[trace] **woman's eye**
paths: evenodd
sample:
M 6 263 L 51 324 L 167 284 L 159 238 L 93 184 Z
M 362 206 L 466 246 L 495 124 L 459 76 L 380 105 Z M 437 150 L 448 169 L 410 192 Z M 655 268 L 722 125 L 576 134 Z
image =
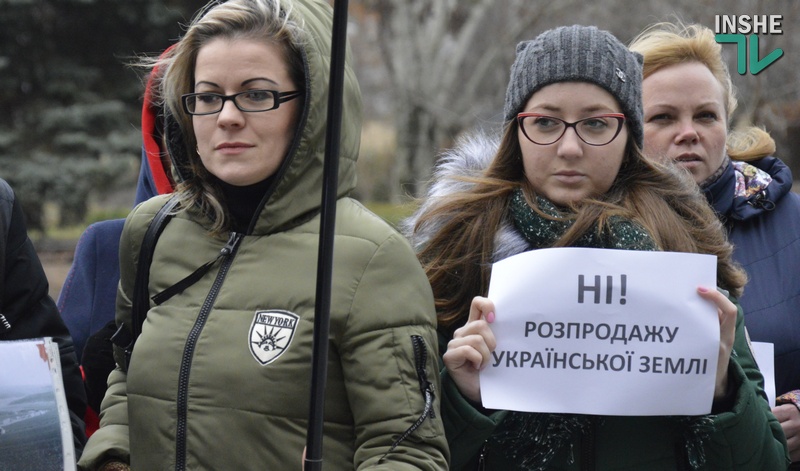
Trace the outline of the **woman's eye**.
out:
M 696 119 L 709 122 L 718 120 L 717 119 L 717 114 L 709 111 L 710 112 L 703 112 L 699 113 L 696 117 Z
M 267 100 L 272 98 L 272 94 L 266 91 L 260 90 L 255 90 L 244 93 L 244 97 L 248 100 L 254 102 L 259 102 Z
M 595 130 L 607 128 L 608 124 L 606 120 L 601 118 L 590 118 L 582 121 L 582 125 L 587 128 Z
M 199 94 L 195 97 L 199 103 L 208 104 L 213 104 L 218 102 L 220 97 L 214 94 Z
M 559 124 L 556 120 L 546 117 L 538 117 L 534 120 L 534 124 L 538 127 L 543 128 L 548 128 L 556 126 Z
M 662 114 L 656 114 L 650 117 L 648 121 L 667 121 L 671 119 L 671 116 L 665 113 L 660 113 Z

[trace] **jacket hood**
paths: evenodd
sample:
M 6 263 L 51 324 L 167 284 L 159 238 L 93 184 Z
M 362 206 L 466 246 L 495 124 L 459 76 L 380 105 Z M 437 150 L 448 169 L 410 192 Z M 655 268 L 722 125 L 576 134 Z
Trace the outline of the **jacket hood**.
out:
M 445 151 L 440 157 L 432 177 L 433 183 L 430 187 L 422 205 L 413 215 L 401 222 L 401 230 L 410 241 L 415 251 L 420 252 L 439 229 L 447 221 L 436 220 L 417 228 L 415 227 L 420 217 L 437 207 L 452 194 L 467 191 L 474 185 L 464 178 L 480 176 L 491 163 L 499 147 L 499 137 L 491 137 L 481 132 L 468 133 L 457 141 L 454 147 Z M 502 223 L 495 237 L 495 247 L 494 260 L 498 261 L 530 249 L 530 245 L 514 227 L 512 222 L 506 218 Z
M 758 160 L 746 162 L 728 162 L 720 177 L 703 188 L 704 193 L 709 202 L 720 216 L 733 220 L 742 221 L 753 218 L 773 209 L 780 199 L 791 191 L 793 183 L 791 170 L 780 159 L 773 157 L 765 157 Z M 751 166 L 754 173 L 762 176 L 756 184 L 756 177 L 751 176 L 751 172 L 741 172 L 736 165 L 746 167 Z M 741 191 L 743 187 L 749 190 L 746 194 Z M 759 191 L 752 191 L 755 187 Z
M 158 73 L 158 68 L 155 68 L 148 78 L 144 94 L 141 120 L 142 132 L 142 156 L 135 200 L 135 205 L 157 195 L 171 193 L 174 189 L 174 181 L 168 158 L 162 140 L 163 108 L 154 102 L 154 95 L 155 77 Z
M 305 66 L 304 107 L 299 117 L 297 131 L 286 157 L 274 176 L 274 180 L 264 195 L 252 233 L 258 235 L 268 234 L 294 227 L 318 213 L 321 202 L 329 89 L 332 25 L 332 7 L 322 0 L 284 0 L 284 8 L 290 12 L 290 17 L 298 23 L 306 33 L 301 49 Z M 345 196 L 356 187 L 356 163 L 360 141 L 361 119 L 361 95 L 352 66 L 352 54 L 348 43 L 345 63 L 337 193 L 337 197 Z M 185 179 L 188 159 L 182 135 L 175 119 L 167 113 L 165 117 L 168 149 L 179 179 Z

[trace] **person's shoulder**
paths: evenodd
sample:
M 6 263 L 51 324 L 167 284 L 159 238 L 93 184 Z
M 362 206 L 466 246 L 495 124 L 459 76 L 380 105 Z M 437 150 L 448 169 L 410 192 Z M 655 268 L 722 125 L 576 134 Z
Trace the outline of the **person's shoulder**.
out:
M 782 202 L 787 204 L 796 210 L 800 212 L 800 193 L 793 191 L 788 192 L 783 199 L 787 200 Z M 800 187 L 800 183 L 796 186 Z
M 125 219 L 124 225 L 121 236 L 122 240 L 128 239 L 141 240 L 150 224 L 158 212 L 169 200 L 172 195 L 168 194 L 153 197 L 135 206 Z
M 381 258 L 385 257 L 398 267 L 411 263 L 415 266 L 419 265 L 417 258 L 408 240 L 392 225 L 357 201 L 349 198 L 340 201 L 337 209 L 336 234 L 336 241 L 337 247 L 348 248 L 354 250 L 366 257 L 363 261 L 368 260 L 376 254 L 381 254 Z M 358 264 L 355 259 L 351 262 Z
M 792 223 L 796 224 L 800 224 L 800 194 L 790 189 L 781 196 L 773 201 L 774 205 L 763 212 L 765 216 L 768 215 L 780 221 L 784 224 L 788 223 L 787 219 L 791 220 Z
M 791 191 L 778 201 L 774 210 L 777 230 L 781 230 L 787 232 L 792 232 L 796 234 L 800 233 L 800 194 Z M 793 227 L 795 231 L 790 231 L 788 227 Z
M 374 213 L 361 203 L 351 198 L 341 198 L 337 205 L 337 235 L 367 239 L 379 243 L 384 240 L 391 237 L 398 236 L 402 237 L 396 229 L 384 219 Z
M 11 212 L 14 205 L 15 195 L 11 186 L 4 180 L 0 178 L 0 218 L 7 223 L 11 218 Z
M 11 187 L 4 179 L 0 178 L 0 200 L 13 201 L 14 197 L 14 193 Z
M 121 219 L 112 219 L 97 221 L 90 224 L 81 234 L 78 242 L 78 246 L 85 243 L 101 243 L 115 237 L 118 239 L 125 220 L 120 218 Z
M 15 202 L 15 195 L 13 190 L 9 184 L 4 180 L 0 178 L 0 235 L 4 240 L 7 239 L 12 223 L 12 218 L 14 218 L 14 207 L 17 202 Z
M 121 218 L 97 221 L 91 224 L 81 233 L 76 245 L 72 265 L 67 276 L 70 280 L 77 271 L 87 271 L 94 272 L 96 264 L 101 264 L 108 267 L 115 265 L 106 259 L 118 255 L 120 239 L 125 220 Z M 59 296 L 59 305 L 61 305 L 63 296 Z
M 134 207 L 133 212 L 139 212 L 150 213 L 154 214 L 172 198 L 175 194 L 160 194 L 152 197 L 139 203 Z
M 147 225 L 164 205 L 168 202 L 173 195 L 171 194 L 164 194 L 155 196 L 136 205 L 126 218 L 126 225 L 135 224 L 142 224 Z

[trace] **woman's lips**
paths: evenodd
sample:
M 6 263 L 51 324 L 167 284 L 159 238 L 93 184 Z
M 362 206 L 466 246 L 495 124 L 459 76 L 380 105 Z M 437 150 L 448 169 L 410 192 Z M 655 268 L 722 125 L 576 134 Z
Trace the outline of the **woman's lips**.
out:
M 215 150 L 223 154 L 230 155 L 234 155 L 239 154 L 253 147 L 253 146 L 248 144 L 242 143 L 223 143 L 215 147 Z
M 566 184 L 573 184 L 577 183 L 581 181 L 585 178 L 584 174 L 574 171 L 562 171 L 554 174 L 554 177 L 559 181 Z
M 685 153 L 679 155 L 673 159 L 677 164 L 687 168 L 692 168 L 697 166 L 703 163 L 703 159 L 697 154 L 691 153 Z

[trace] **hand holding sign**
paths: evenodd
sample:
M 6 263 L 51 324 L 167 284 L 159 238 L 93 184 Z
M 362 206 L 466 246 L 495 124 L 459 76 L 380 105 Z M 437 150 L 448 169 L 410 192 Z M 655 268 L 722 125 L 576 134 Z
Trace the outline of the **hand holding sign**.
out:
M 479 372 L 489 365 L 492 353 L 496 347 L 495 337 L 489 325 L 495 319 L 494 306 L 491 300 L 483 297 L 475 297 L 471 303 L 469 316 L 465 325 L 455 331 L 453 339 L 448 343 L 447 350 L 443 357 L 443 361 L 448 372 L 460 391 L 465 397 L 474 402 L 481 402 Z
M 653 415 L 701 415 L 710 413 L 712 397 L 724 397 L 727 390 L 727 368 L 734 336 L 736 309 L 723 294 L 713 289 L 699 290 L 700 286 L 714 286 L 716 282 L 716 259 L 710 255 L 573 248 L 537 249 L 494 263 L 489 293 L 499 317 L 491 327 L 498 340 L 490 364 L 480 375 L 480 395 L 484 407 L 534 412 L 640 416 Z M 574 401 L 573 394 L 587 389 L 593 391 L 593 401 Z
M 726 295 L 717 290 L 711 290 L 701 286 L 698 290 L 700 296 L 716 304 L 720 325 L 720 332 L 719 355 L 718 359 L 714 395 L 714 399 L 720 399 L 725 397 L 728 392 L 728 366 L 735 338 L 735 328 L 737 313 L 737 307 L 728 299 Z

